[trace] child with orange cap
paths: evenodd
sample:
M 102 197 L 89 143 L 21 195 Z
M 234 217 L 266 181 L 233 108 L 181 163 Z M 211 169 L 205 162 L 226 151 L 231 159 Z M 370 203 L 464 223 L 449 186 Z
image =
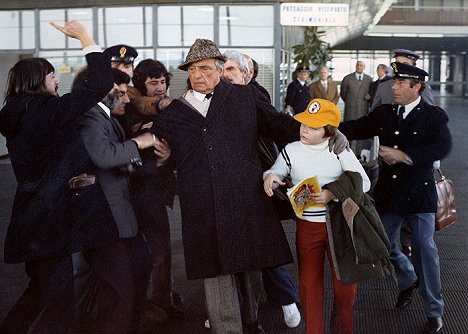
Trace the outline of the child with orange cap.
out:
M 268 196 L 272 196 L 275 186 L 284 184 L 283 180 L 287 175 L 291 176 L 293 184 L 297 184 L 303 180 L 312 176 L 316 176 L 320 187 L 337 180 L 345 170 L 357 172 L 362 176 L 363 193 L 370 189 L 370 181 L 363 168 L 353 152 L 345 150 L 337 155 L 328 149 L 329 140 L 335 136 L 340 120 L 340 112 L 336 105 L 329 101 L 322 99 L 313 99 L 308 105 L 305 111 L 293 117 L 301 123 L 300 134 L 300 140 L 287 145 L 283 150 L 272 167 L 264 173 L 264 189 Z M 324 288 L 323 275 L 324 261 L 326 252 L 333 275 L 334 302 L 330 325 L 331 333 L 349 334 L 353 332 L 353 321 L 352 308 L 354 303 L 357 284 L 345 285 L 338 280 L 333 265 L 329 240 L 327 236 L 326 217 L 326 207 L 308 207 L 302 215 L 296 217 L 297 228 L 296 233 L 296 246 L 298 258 L 300 299 L 303 309 L 307 334 L 324 333 L 323 310 L 323 294 Z M 328 189 L 309 195 L 316 203 L 325 205 L 335 199 L 335 195 Z

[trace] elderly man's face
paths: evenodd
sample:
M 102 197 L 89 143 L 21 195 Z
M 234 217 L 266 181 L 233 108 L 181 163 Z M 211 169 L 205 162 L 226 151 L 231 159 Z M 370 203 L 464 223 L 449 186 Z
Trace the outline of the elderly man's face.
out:
M 365 64 L 361 61 L 358 61 L 356 64 L 356 71 L 358 74 L 362 74 L 365 68 Z
M 324 67 L 319 70 L 319 74 L 320 80 L 324 81 L 328 79 L 328 73 L 329 73 L 327 68 Z
M 215 59 L 211 58 L 210 59 L 202 60 L 192 63 L 187 70 L 188 72 L 189 79 L 192 89 L 200 93 L 207 94 L 213 92 L 216 85 L 220 82 L 222 70 L 217 70 L 215 63 Z
M 229 59 L 224 63 L 222 76 L 224 80 L 234 84 L 245 84 L 245 79 L 247 75 L 248 74 L 246 70 L 245 71 L 241 71 L 238 65 L 235 61 Z

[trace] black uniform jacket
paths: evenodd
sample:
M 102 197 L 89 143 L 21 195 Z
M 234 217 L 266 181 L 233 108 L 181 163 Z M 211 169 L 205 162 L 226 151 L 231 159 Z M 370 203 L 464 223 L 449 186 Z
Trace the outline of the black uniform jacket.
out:
M 298 136 L 299 123 L 286 115 L 278 113 L 265 97 L 252 85 L 243 86 L 220 82 L 215 88 L 206 118 L 181 100 L 174 100 L 159 116 L 153 126 L 152 131 L 169 142 L 176 165 L 182 217 L 182 228 L 187 276 L 191 279 L 212 277 L 222 274 L 229 274 L 281 265 L 292 261 L 291 253 L 280 222 L 274 211 L 271 200 L 265 193 L 263 189 L 262 169 L 257 148 L 257 141 L 260 133 L 266 137 L 287 141 L 295 140 Z
M 451 136 L 447 126 L 448 117 L 444 110 L 436 106 L 430 105 L 423 100 L 411 111 L 402 123 L 401 127 L 398 126 L 397 105 L 384 105 L 377 108 L 368 115 L 356 120 L 342 123 L 339 128 L 349 139 L 363 139 L 378 136 L 381 145 L 397 148 L 407 154 L 414 164 L 399 163 L 392 165 L 381 162 L 378 180 L 373 195 L 379 212 L 393 211 L 401 214 L 422 213 L 435 213 L 437 208 L 437 197 L 433 173 L 433 162 L 441 159 L 449 153 L 451 146 Z

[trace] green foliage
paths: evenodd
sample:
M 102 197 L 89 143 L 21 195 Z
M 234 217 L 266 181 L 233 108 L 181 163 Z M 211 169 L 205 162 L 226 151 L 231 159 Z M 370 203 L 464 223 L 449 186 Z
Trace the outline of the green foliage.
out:
M 304 44 L 300 44 L 293 46 L 294 55 L 294 61 L 298 67 L 307 66 L 311 69 L 310 77 L 313 78 L 317 75 L 321 66 L 326 65 L 327 62 L 331 60 L 331 49 L 329 44 L 320 38 L 326 33 L 317 30 L 317 27 L 305 27 L 304 32 Z

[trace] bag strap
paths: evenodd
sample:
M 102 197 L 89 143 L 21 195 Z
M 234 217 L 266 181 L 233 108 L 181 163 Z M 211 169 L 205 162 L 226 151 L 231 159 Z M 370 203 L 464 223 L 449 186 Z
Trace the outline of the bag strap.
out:
M 444 180 L 446 179 L 444 175 L 442 173 L 440 168 L 436 168 L 435 170 L 436 170 L 440 178 L 438 179 L 440 180 Z M 437 181 L 437 178 L 436 179 Z
M 290 160 L 290 159 L 285 148 L 284 148 L 281 150 L 281 154 L 287 165 L 290 170 L 292 166 Z

